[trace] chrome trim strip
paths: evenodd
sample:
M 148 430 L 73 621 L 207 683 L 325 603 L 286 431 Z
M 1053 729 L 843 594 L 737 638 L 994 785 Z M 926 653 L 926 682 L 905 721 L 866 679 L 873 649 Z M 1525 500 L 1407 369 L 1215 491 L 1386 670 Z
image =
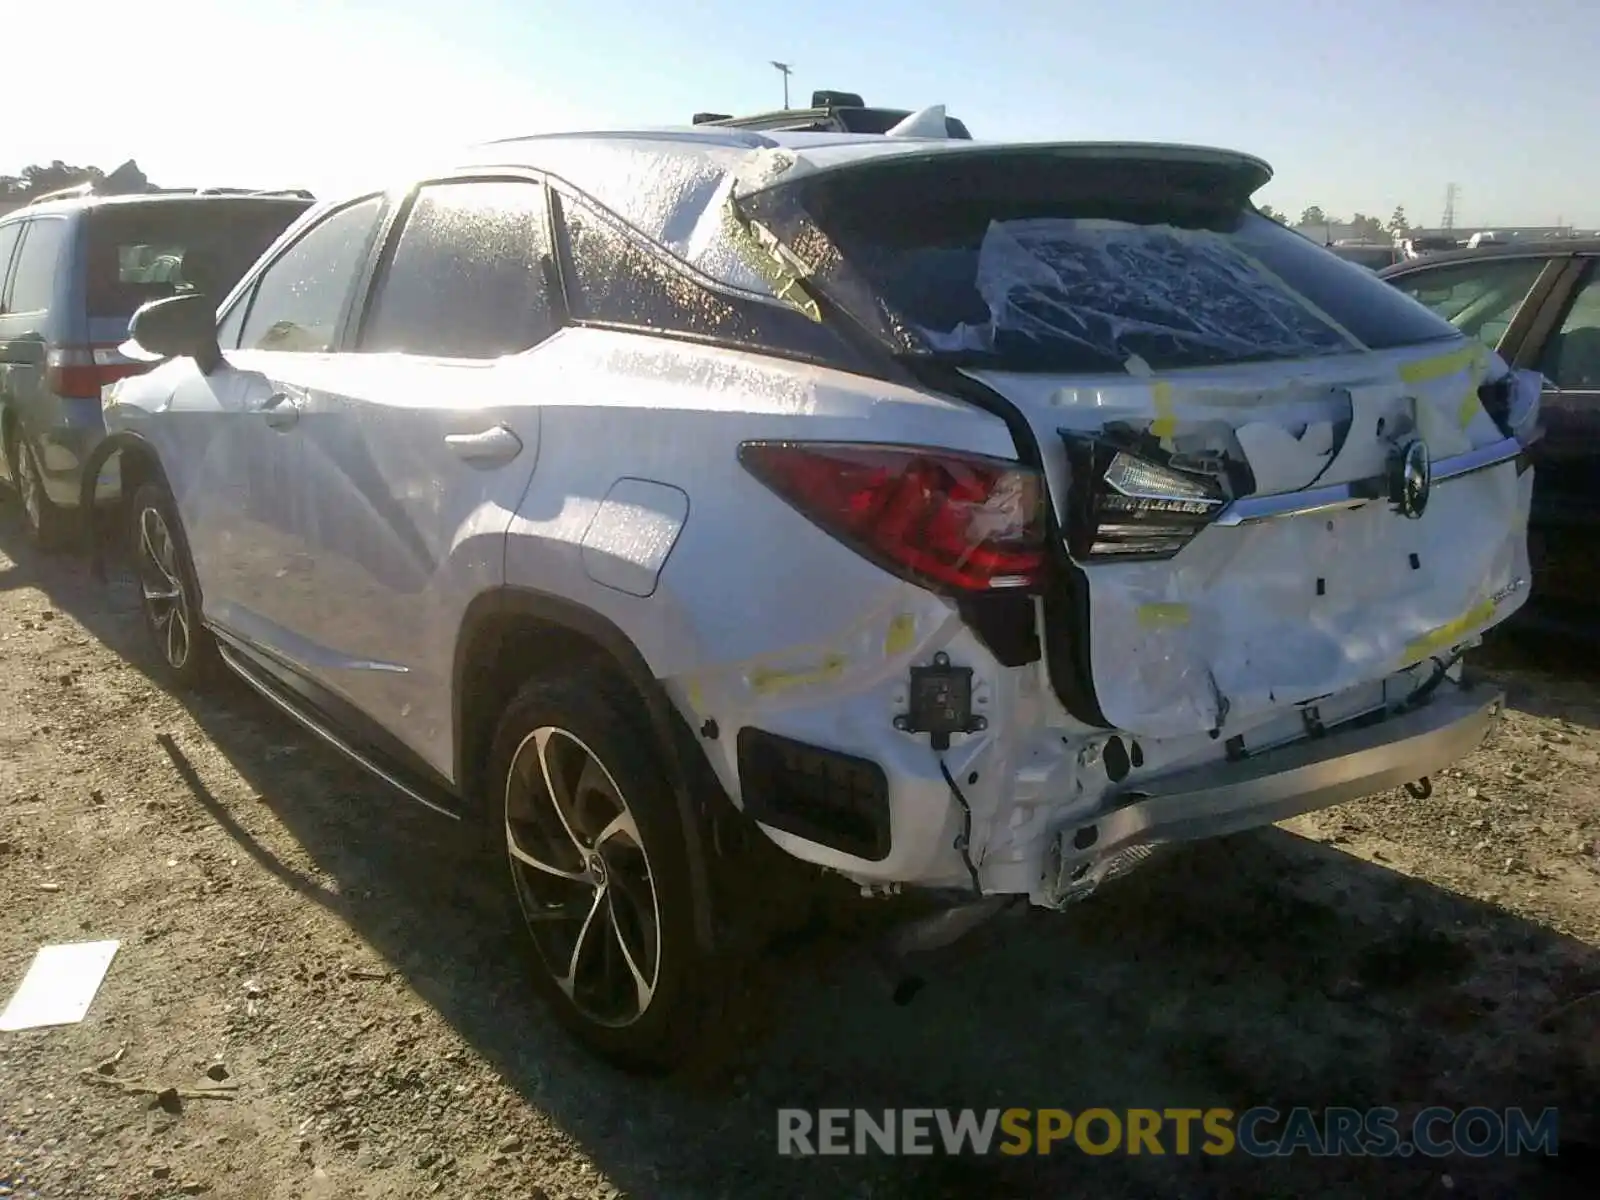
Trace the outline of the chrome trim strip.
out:
M 461 814 L 438 804 L 419 794 L 369 758 L 354 749 L 343 740 L 261 682 L 240 662 L 231 648 L 220 637 L 217 642 L 218 654 L 235 674 L 262 697 L 299 723 L 322 740 L 410 799 L 437 813 L 455 820 L 461 820 Z
M 1381 476 L 1296 492 L 1242 497 L 1233 501 L 1218 515 L 1213 524 L 1230 527 L 1272 519 L 1353 508 L 1386 497 L 1387 483 Z M 1509 437 L 1457 455 L 1437 460 L 1432 464 L 1432 482 L 1436 484 L 1465 477 L 1515 460 L 1524 452 L 1524 446 L 1516 437 Z

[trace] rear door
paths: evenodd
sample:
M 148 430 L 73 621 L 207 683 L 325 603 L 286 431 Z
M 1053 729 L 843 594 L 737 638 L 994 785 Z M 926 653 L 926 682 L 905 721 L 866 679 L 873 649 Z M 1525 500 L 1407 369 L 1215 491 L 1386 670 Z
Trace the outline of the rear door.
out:
M 309 389 L 300 429 L 309 487 L 303 582 L 319 652 L 309 664 L 311 676 L 447 777 L 453 772 L 451 702 L 456 637 L 471 599 L 503 581 L 505 532 L 540 455 L 540 393 L 531 383 L 530 359 L 559 326 L 544 185 L 527 178 L 467 178 L 424 183 L 401 208 L 375 270 L 359 325 L 353 325 L 346 351 L 319 367 Z
M 1382 678 L 1451 649 L 1508 614 L 1526 597 L 1526 516 L 1531 480 L 1514 462 L 1518 449 L 1479 399 L 1490 352 L 1379 278 L 1247 209 L 1248 198 L 1269 176 L 1259 162 L 1219 152 L 1147 147 L 977 148 L 856 164 L 823 163 L 741 199 L 740 210 L 785 241 L 819 289 L 936 378 L 959 374 L 1001 398 L 1025 421 L 1018 452 L 1041 466 L 1052 496 L 1060 569 L 1045 598 L 1046 648 L 1058 696 L 1078 718 L 1151 736 L 1228 735 L 1255 716 L 1350 691 L 1345 703 L 1382 703 Z
M 1540 406 L 1546 434 L 1534 447 L 1538 476 L 1533 512 L 1540 596 L 1591 607 L 1600 585 L 1600 567 L 1595 567 L 1594 538 L 1600 519 L 1600 258 L 1585 256 L 1572 260 L 1565 277 L 1519 350 L 1518 363 L 1542 372 L 1548 384 Z

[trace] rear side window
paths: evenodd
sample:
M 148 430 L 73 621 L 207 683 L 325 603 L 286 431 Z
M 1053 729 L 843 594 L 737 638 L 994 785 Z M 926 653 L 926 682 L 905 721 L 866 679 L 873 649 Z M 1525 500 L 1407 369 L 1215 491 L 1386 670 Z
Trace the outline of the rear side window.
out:
M 19 222 L 0 227 L 0 312 L 4 312 L 6 299 L 4 289 L 11 261 L 22 231 L 22 224 Z
M 706 286 L 673 265 L 666 255 L 656 252 L 584 203 L 563 197 L 561 207 L 568 303 L 573 317 L 577 321 L 670 334 L 772 352 L 812 361 L 859 366 L 855 352 L 830 325 L 821 324 L 786 306 L 756 301 Z
M 88 214 L 87 299 L 91 317 L 128 317 L 147 301 L 194 289 L 221 300 L 279 235 L 304 209 L 291 201 L 209 200 L 176 200 L 139 204 L 107 204 Z
M 21 242 L 21 248 L 14 267 L 9 310 L 16 313 L 30 313 L 48 310 L 54 298 L 57 269 L 66 247 L 70 226 L 66 218 L 37 218 L 27 222 Z
M 529 181 L 468 181 L 421 187 L 370 301 L 359 344 L 361 350 L 471 359 L 490 359 L 527 350 L 555 331 L 549 287 L 550 246 L 543 186 Z
M 1496 347 L 1547 264 L 1547 260 L 1533 257 L 1460 263 L 1421 270 L 1392 281 L 1392 286 L 1418 300 L 1468 337 L 1477 337 L 1491 348 Z
M 1336 354 L 1454 338 L 1453 328 L 1375 276 L 1248 208 L 1247 197 L 1260 182 L 1259 168 L 1221 161 L 1095 157 L 1046 151 L 1001 150 L 898 161 L 819 175 L 756 193 L 740 202 L 741 211 L 776 235 L 810 271 L 812 282 L 897 350 L 1005 369 L 1093 373 L 1173 369 Z
M 313 225 L 265 269 L 256 283 L 239 341 L 240 348 L 291 352 L 320 353 L 331 351 L 357 278 L 366 263 L 384 207 L 383 196 L 374 196 L 333 212 Z

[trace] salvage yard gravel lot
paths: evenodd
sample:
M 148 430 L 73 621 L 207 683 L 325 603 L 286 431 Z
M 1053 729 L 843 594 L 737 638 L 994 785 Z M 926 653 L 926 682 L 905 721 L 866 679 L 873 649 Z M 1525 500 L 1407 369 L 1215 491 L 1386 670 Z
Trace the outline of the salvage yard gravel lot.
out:
M 715 1071 L 676 1081 L 631 1081 L 573 1050 L 527 996 L 492 864 L 472 833 L 398 798 L 238 687 L 181 699 L 152 681 L 130 580 L 95 585 L 81 562 L 33 554 L 7 499 L 0 523 L 0 999 L 10 994 L 41 943 L 117 938 L 123 944 L 87 1019 L 77 1026 L 0 1035 L 0 1196 L 75 1197 L 590 1197 L 1471 1196 L 1582 1195 L 1600 1170 L 1600 692 L 1592 671 L 1497 650 L 1493 674 L 1510 691 L 1511 711 L 1490 744 L 1440 780 L 1426 801 L 1394 791 L 1275 829 L 1173 853 L 1068 914 L 1024 913 L 995 922 L 958 949 L 911 1006 L 895 1008 L 852 940 L 830 934 L 777 949 L 744 980 L 742 1050 Z M 1088 1157 L 1069 1147 L 1044 1158 L 778 1158 L 777 1107 L 1246 1107 L 1259 1104 L 1561 1106 L 1561 1156 L 1554 1160 Z

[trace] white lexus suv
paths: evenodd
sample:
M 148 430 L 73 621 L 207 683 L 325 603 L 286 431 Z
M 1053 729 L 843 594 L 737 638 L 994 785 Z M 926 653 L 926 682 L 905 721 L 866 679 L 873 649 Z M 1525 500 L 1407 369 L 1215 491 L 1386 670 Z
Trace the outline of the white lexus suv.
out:
M 716 128 L 529 137 L 483 145 L 404 185 L 321 203 L 287 231 L 226 298 L 171 297 L 139 311 L 128 350 L 166 361 L 107 390 L 102 464 L 117 455 L 148 625 L 172 674 L 187 683 L 218 662 L 413 799 L 492 830 L 544 990 L 560 1017 L 602 1056 L 641 1069 L 677 1064 L 714 1028 L 721 963 L 764 901 L 727 883 L 753 855 L 781 853 L 874 890 L 922 889 L 967 913 L 1015 899 L 1060 908 L 1163 843 L 1220 835 L 1426 778 L 1478 745 L 1501 699 L 1462 676 L 1461 654 L 1523 602 L 1537 386 L 1397 290 L 1253 210 L 1270 168 L 1239 152 L 1166 145 L 996 143 L 918 136 L 918 120 L 889 135 L 775 134 Z

